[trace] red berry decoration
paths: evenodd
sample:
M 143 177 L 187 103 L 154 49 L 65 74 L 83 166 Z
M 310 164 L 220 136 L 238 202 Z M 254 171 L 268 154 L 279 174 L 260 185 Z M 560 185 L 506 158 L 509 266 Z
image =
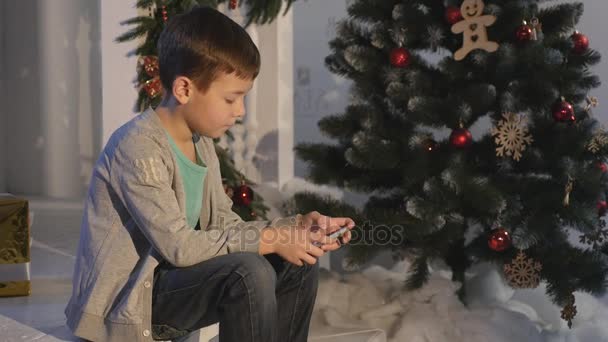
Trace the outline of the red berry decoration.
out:
M 602 200 L 597 203 L 598 215 L 600 216 L 604 216 L 608 211 L 608 204 L 606 201 Z
M 392 50 L 390 54 L 390 61 L 393 66 L 401 68 L 406 67 L 410 64 L 411 58 L 411 56 L 409 52 L 405 48 L 401 47 Z
M 516 40 L 521 43 L 524 43 L 529 41 L 532 40 L 533 36 L 533 28 L 524 21 L 523 25 L 519 26 L 517 30 L 516 31 Z
M 163 5 L 162 8 L 162 18 L 164 22 L 167 22 L 168 18 L 168 13 L 165 5 Z
M 488 244 L 489 248 L 497 252 L 501 252 L 511 247 L 512 243 L 511 238 L 509 233 L 506 229 L 502 228 L 498 228 L 493 230 L 492 230 L 488 239 Z
M 145 82 L 143 86 L 143 88 L 146 93 L 150 98 L 154 98 L 158 96 L 162 93 L 162 85 L 159 77 L 156 77 Z
M 450 144 L 454 147 L 462 149 L 465 148 L 469 147 L 472 143 L 472 136 L 470 132 L 466 129 L 461 127 L 453 130 L 450 136 Z
M 143 68 L 147 75 L 151 77 L 158 77 L 159 75 L 159 65 L 158 58 L 155 56 L 150 55 L 148 56 L 143 56 L 140 60 L 140 64 Z
M 558 122 L 572 122 L 576 121 L 574 113 L 574 109 L 572 105 L 563 98 L 553 106 L 552 112 L 554 120 Z
M 229 7 L 232 10 L 236 9 L 236 8 L 238 4 L 238 0 L 230 0 Z
M 236 204 L 245 206 L 249 206 L 251 203 L 253 199 L 253 191 L 250 187 L 245 184 L 242 184 L 241 186 L 236 189 L 235 188 L 233 200 Z
M 447 22 L 453 25 L 463 20 L 463 17 L 460 8 L 455 6 L 448 6 L 446 9 L 445 14 L 445 18 Z
M 587 51 L 587 50 L 589 46 L 589 40 L 587 36 L 577 31 L 575 31 L 575 32 L 571 37 L 572 40 L 574 44 L 573 53 L 580 55 Z

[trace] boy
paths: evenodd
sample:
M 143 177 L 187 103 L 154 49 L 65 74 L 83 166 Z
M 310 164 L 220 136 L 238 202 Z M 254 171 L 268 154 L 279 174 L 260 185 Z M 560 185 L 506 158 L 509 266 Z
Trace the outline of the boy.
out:
M 331 218 L 315 212 L 267 222 L 261 221 L 244 222 L 231 210 L 232 202 L 223 191 L 219 166 L 212 139 L 219 137 L 244 114 L 244 98 L 258 73 L 260 62 L 259 52 L 245 31 L 227 17 L 212 8 L 196 8 L 188 13 L 176 16 L 166 25 L 158 43 L 160 77 L 165 93 L 158 108 L 147 110 L 114 132 L 95 165 L 86 202 L 73 279 L 73 293 L 66 309 L 67 323 L 75 335 L 91 341 L 115 342 L 177 339 L 193 331 L 219 321 L 221 342 L 263 342 L 286 341 L 305 342 L 317 289 L 318 269 L 316 258 L 340 247 L 340 241 L 325 236 L 342 226 L 355 227 L 350 218 Z M 342 244 L 350 241 L 350 232 L 346 232 Z

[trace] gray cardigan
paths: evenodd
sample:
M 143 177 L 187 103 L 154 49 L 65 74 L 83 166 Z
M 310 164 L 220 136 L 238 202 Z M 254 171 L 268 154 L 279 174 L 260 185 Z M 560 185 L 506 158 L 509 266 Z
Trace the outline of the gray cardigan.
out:
M 73 277 L 72 295 L 65 310 L 68 326 L 75 335 L 92 341 L 117 342 L 131 341 L 136 342 L 151 341 L 151 305 L 154 269 L 163 259 L 178 267 L 187 267 L 220 255 L 236 252 L 258 252 L 261 228 L 285 225 L 295 222 L 295 217 L 265 221 L 244 222 L 231 210 L 232 202 L 223 189 L 218 160 L 212 139 L 202 136 L 197 146 L 208 169 L 204 188 L 200 222 L 201 230 L 192 230 L 187 223 L 185 212 L 185 193 L 175 160 L 160 120 L 154 110 L 149 109 L 119 128 L 110 138 L 94 167 L 84 211 Z

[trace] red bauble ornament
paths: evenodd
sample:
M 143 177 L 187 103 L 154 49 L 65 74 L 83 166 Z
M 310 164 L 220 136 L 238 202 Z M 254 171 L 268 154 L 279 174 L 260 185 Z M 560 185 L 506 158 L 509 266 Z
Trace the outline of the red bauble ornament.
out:
M 606 173 L 608 170 L 608 165 L 605 163 L 601 162 L 597 162 L 597 167 L 604 173 Z
M 238 4 L 238 0 L 230 0 L 229 7 L 232 10 L 236 9 L 236 8 Z
M 409 52 L 405 48 L 401 47 L 392 50 L 390 54 L 390 61 L 393 66 L 401 68 L 406 67 L 410 64 L 411 58 L 411 56 Z
M 524 21 L 524 24 L 518 27 L 516 31 L 516 40 L 521 43 L 524 43 L 529 41 L 532 40 L 533 36 L 533 28 Z
M 249 206 L 251 203 L 253 199 L 253 191 L 250 187 L 245 184 L 242 184 L 241 186 L 236 189 L 235 188 L 234 194 L 233 201 L 237 204 L 245 206 Z
M 463 20 L 462 14 L 460 8 L 455 6 L 448 6 L 446 9 L 445 14 L 445 18 L 448 23 L 452 24 L 452 25 L 457 23 L 462 20 Z
M 502 228 L 498 228 L 493 230 L 492 230 L 488 238 L 488 244 L 489 248 L 497 252 L 501 252 L 511 247 L 512 243 L 511 238 L 509 233 L 506 229 Z
M 552 109 L 553 119 L 558 122 L 574 122 L 576 119 L 574 114 L 574 110 L 573 106 L 563 98 L 555 104 Z
M 578 54 L 583 54 L 588 49 L 589 45 L 589 40 L 587 36 L 577 31 L 571 36 L 571 38 L 574 44 L 573 50 L 573 53 Z
M 466 148 L 470 146 L 472 142 L 472 136 L 470 132 L 466 129 L 464 128 L 459 128 L 453 130 L 450 136 L 450 144 L 455 147 L 458 148 Z
M 604 216 L 608 211 L 608 204 L 606 201 L 602 200 L 597 203 L 598 215 L 600 216 Z

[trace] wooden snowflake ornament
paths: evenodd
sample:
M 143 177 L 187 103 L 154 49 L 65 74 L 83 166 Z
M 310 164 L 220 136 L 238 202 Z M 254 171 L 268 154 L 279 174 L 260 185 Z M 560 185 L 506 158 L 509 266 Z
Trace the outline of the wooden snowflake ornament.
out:
M 602 127 L 591 139 L 587 146 L 587 149 L 591 152 L 595 154 L 599 152 L 601 150 L 608 145 L 608 132 Z
M 504 265 L 504 273 L 510 286 L 514 288 L 536 288 L 540 282 L 540 271 L 542 270 L 542 266 L 540 262 L 538 262 L 531 258 L 527 258 L 524 252 L 520 250 L 517 255 L 510 264 Z
M 522 156 L 522 152 L 526 149 L 526 146 L 532 143 L 533 139 L 529 134 L 525 119 L 514 113 L 503 113 L 503 120 L 500 121 L 497 126 L 492 129 L 492 135 L 495 136 L 495 143 L 497 144 L 496 153 L 497 157 L 510 156 L 518 162 Z

